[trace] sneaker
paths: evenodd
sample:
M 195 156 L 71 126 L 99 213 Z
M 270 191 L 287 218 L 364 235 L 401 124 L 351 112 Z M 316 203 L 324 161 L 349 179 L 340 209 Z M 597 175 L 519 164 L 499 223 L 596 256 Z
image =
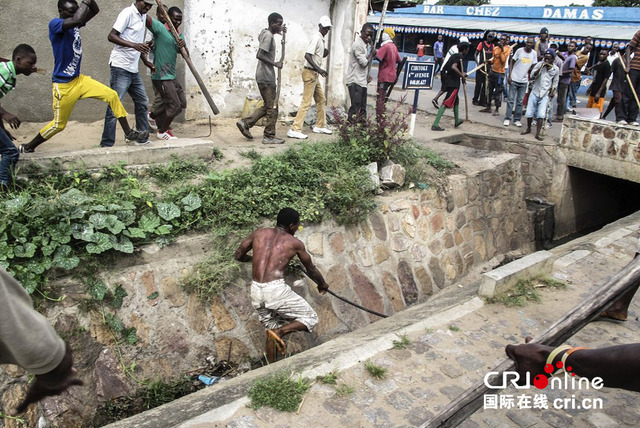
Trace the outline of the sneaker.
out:
M 635 126 L 640 126 L 640 123 L 639 123 L 636 121 L 632 122 L 628 125 Z
M 492 111 L 490 107 L 486 107 L 480 110 L 479 111 L 479 112 L 486 113 L 491 113 Z
M 244 137 L 248 139 L 253 139 L 253 136 L 250 131 L 250 128 L 244 119 L 242 119 L 237 122 L 236 121 L 236 125 Z
M 517 127 L 522 127 L 522 123 L 519 121 L 515 121 L 514 124 Z
M 330 129 L 326 128 L 314 127 L 313 130 L 314 133 L 328 134 L 332 134 L 334 132 Z M 305 137 L 306 139 L 306 136 Z
M 149 131 L 132 130 L 130 133 L 125 136 L 125 143 L 129 145 L 145 145 L 150 143 L 148 139 L 149 135 Z
M 27 145 L 22 145 L 22 143 L 19 147 L 19 152 L 22 153 L 32 153 L 35 151 L 32 149 L 30 149 L 25 146 Z
M 544 125 L 544 129 L 548 129 L 547 130 L 551 128 L 553 126 L 549 123 L 547 123 Z
M 436 99 L 432 99 L 431 102 L 434 107 L 434 108 L 439 109 L 439 105 L 437 100 Z
M 157 138 L 161 140 L 174 140 L 178 139 L 178 138 L 170 134 L 169 131 L 167 131 L 165 132 L 156 134 Z
M 503 121 L 503 125 L 505 126 L 509 126 L 510 124 L 510 119 L 506 119 Z
M 446 129 L 439 127 L 441 126 L 437 126 L 433 125 L 431 128 L 432 131 L 443 131 Z
M 291 138 L 302 139 L 307 139 L 308 136 L 307 135 L 303 133 L 298 131 L 293 131 L 295 130 L 291 129 L 287 132 L 287 137 Z
M 620 120 L 616 122 L 618 125 L 628 125 L 628 123 L 624 120 Z
M 464 123 L 464 120 L 459 120 L 455 122 L 454 127 L 454 128 L 458 128 L 460 126 Z
M 263 144 L 284 144 L 285 140 L 274 136 L 275 137 L 264 137 L 262 141 Z

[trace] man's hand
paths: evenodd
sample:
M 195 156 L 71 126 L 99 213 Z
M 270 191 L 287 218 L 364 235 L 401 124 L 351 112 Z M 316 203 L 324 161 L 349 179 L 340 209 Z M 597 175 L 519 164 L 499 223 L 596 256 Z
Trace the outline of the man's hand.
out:
M 4 112 L 2 115 L 2 119 L 9 123 L 10 127 L 14 129 L 18 129 L 21 123 L 21 120 L 16 116 L 8 112 Z
M 153 74 L 157 73 L 156 72 L 156 69 L 154 64 L 147 60 L 143 60 L 144 65 L 150 69 Z
M 594 98 L 594 102 L 597 103 L 599 102 L 599 98 L 601 98 L 597 95 L 595 95 Z
M 276 68 L 281 69 L 283 68 L 283 62 L 281 61 L 277 61 L 279 62 L 275 62 L 274 65 Z
M 549 93 L 550 100 L 551 99 L 553 99 L 555 95 L 555 90 L 553 89 L 551 89 Z
M 323 77 L 327 77 L 328 74 L 326 70 L 322 69 L 320 69 L 318 70 L 318 74 L 319 74 Z
M 34 380 L 29 389 L 25 398 L 16 409 L 15 414 L 23 413 L 29 405 L 39 401 L 45 397 L 50 396 L 59 395 L 71 386 L 76 385 L 80 386 L 84 384 L 80 379 L 73 377 L 77 372 L 73 367 L 73 359 L 71 349 L 67 343 L 65 355 L 62 361 L 55 369 L 48 373 L 40 375 L 36 375 Z
M 181 49 L 186 47 L 186 44 L 184 40 L 180 39 L 177 43 L 178 48 Z
M 367 83 L 369 83 L 373 80 L 371 76 L 369 74 L 367 77 Z
M 325 294 L 328 289 L 329 291 L 329 286 L 326 282 L 322 282 L 322 284 L 318 284 L 318 290 L 320 294 Z
M 143 54 L 148 54 L 150 51 L 150 47 L 145 43 L 134 43 L 131 47 L 136 50 L 142 53 Z

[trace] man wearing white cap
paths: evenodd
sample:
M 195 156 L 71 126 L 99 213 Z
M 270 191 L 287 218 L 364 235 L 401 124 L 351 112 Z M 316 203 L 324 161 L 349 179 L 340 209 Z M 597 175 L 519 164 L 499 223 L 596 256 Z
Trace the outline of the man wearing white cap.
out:
M 307 135 L 302 132 L 302 128 L 306 114 L 311 106 L 312 97 L 315 101 L 316 105 L 316 122 L 313 128 L 314 133 L 330 134 L 333 132 L 326 125 L 326 117 L 325 108 L 326 100 L 319 76 L 326 77 L 328 72 L 321 67 L 323 58 L 327 57 L 329 52 L 325 47 L 325 42 L 324 38 L 328 33 L 332 26 L 329 16 L 322 16 L 319 21 L 318 28 L 320 30 L 313 35 L 305 53 L 305 63 L 302 72 L 302 77 L 304 85 L 303 98 L 291 129 L 287 133 L 288 138 L 306 139 Z
M 442 63 L 443 65 L 447 63 L 451 56 L 458 53 L 458 44 L 454 44 L 448 51 Z M 438 101 L 441 96 L 447 92 L 441 84 L 441 89 L 432 100 L 432 103 L 435 108 L 439 108 L 439 101 Z M 459 43 L 469 43 L 468 37 L 462 35 L 459 39 Z M 444 75 L 441 75 L 441 81 L 445 79 Z M 442 69 L 440 73 L 442 74 Z

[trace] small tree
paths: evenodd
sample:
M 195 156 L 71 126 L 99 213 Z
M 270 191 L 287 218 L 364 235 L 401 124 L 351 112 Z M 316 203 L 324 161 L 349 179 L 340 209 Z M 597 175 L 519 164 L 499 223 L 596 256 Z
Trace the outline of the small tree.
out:
M 462 6 L 479 6 L 489 4 L 489 0 L 440 0 L 435 4 L 439 5 Z
M 594 7 L 640 7 L 640 1 L 634 0 L 595 0 L 592 5 Z

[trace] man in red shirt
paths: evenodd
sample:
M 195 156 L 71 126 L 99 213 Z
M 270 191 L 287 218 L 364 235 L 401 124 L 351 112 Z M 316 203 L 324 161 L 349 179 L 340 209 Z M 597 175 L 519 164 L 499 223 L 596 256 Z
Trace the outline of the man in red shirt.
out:
M 378 74 L 376 114 L 378 118 L 385 112 L 385 104 L 387 100 L 387 90 L 396 80 L 396 68 L 401 59 L 399 52 L 392 39 L 396 35 L 392 29 L 386 28 L 382 35 L 382 42 L 381 46 L 376 52 L 376 58 L 379 62 Z
M 425 56 L 426 48 L 430 45 L 424 44 L 424 39 L 420 39 L 418 45 L 417 43 L 416 49 L 418 60 L 418 61 L 423 62 L 421 61 L 426 61 L 426 54 Z

